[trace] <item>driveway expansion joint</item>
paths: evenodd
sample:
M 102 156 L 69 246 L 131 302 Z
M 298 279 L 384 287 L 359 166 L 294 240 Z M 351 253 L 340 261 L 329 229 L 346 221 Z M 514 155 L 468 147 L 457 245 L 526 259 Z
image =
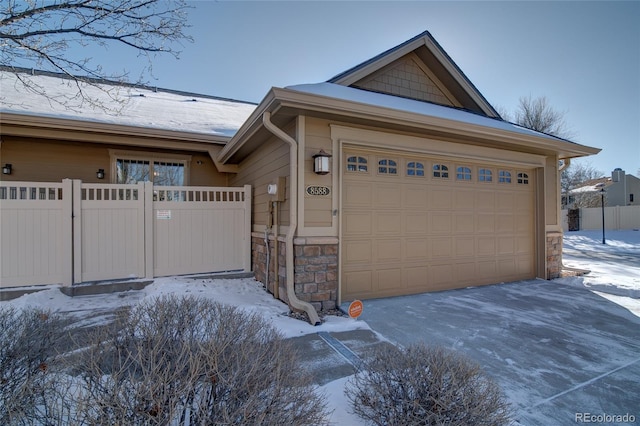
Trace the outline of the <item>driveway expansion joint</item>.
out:
M 343 357 L 352 365 L 359 371 L 362 361 L 358 355 L 356 354 L 328 332 L 318 332 L 317 335 L 335 351 Z

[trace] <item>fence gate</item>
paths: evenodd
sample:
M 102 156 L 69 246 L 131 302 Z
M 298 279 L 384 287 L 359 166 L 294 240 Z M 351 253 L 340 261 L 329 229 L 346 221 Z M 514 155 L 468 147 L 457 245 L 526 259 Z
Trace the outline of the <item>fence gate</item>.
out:
M 154 186 L 149 182 L 129 185 L 111 184 L 85 184 L 78 180 L 65 179 L 62 183 L 0 182 L 0 287 L 10 287 L 47 284 L 72 284 L 128 278 L 151 278 L 159 276 L 239 270 L 250 271 L 250 244 L 251 188 L 197 187 L 170 187 Z

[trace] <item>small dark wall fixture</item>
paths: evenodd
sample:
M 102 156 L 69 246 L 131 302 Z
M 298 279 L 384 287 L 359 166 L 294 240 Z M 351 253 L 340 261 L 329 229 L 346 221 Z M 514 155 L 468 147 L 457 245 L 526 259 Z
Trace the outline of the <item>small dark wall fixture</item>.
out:
M 8 163 L 4 165 L 2 169 L 2 173 L 6 175 L 10 175 L 12 172 L 12 164 L 8 164 Z
M 98 172 L 97 170 L 96 175 L 97 179 L 104 179 L 105 175 L 104 169 L 98 169 Z

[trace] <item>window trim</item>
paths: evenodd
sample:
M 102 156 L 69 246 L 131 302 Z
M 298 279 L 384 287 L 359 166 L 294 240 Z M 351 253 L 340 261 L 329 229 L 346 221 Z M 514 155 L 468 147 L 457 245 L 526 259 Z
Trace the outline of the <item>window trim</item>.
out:
M 431 177 L 434 179 L 444 179 L 448 180 L 450 171 L 448 165 L 440 162 L 436 163 L 433 163 L 432 167 L 431 168 Z M 443 174 L 447 174 L 444 177 Z M 437 177 L 436 173 L 438 173 Z
M 495 181 L 493 179 L 494 171 L 493 169 L 486 167 L 479 167 L 477 170 L 477 181 L 478 183 L 487 184 L 491 184 Z
M 387 157 L 377 157 L 377 168 L 376 170 L 378 175 L 391 176 L 398 176 L 398 161 L 395 159 Z M 384 167 L 385 171 L 381 171 Z M 380 163 L 385 162 L 385 165 Z M 392 169 L 395 171 L 391 172 L 391 170 Z
M 139 151 L 119 150 L 109 149 L 111 177 L 111 183 L 117 183 L 117 160 L 149 161 L 151 167 L 150 174 L 153 175 L 153 165 L 155 162 L 166 163 L 176 163 L 184 165 L 184 177 L 183 186 L 188 186 L 190 182 L 190 166 L 193 155 L 160 153 L 143 151 Z
M 512 184 L 513 182 L 513 173 L 511 170 L 499 169 L 498 172 L 498 176 L 497 183 L 502 184 Z M 504 176 L 501 174 L 505 173 L 509 175 L 508 176 Z
M 471 166 L 463 165 L 457 165 L 456 168 L 456 181 L 465 182 L 473 182 L 473 170 Z
M 406 161 L 405 172 L 407 177 L 414 178 L 422 178 L 426 177 L 426 173 L 427 169 L 426 165 L 429 164 L 423 161 L 413 160 Z M 409 171 L 413 171 L 413 174 L 410 174 Z M 417 173 L 422 172 L 422 175 Z M 413 166 L 410 165 L 413 164 Z
M 349 173 L 369 173 L 369 158 L 367 155 L 353 154 L 346 154 L 345 163 L 345 171 Z M 351 165 L 355 166 L 356 170 L 348 170 Z M 350 162 L 349 159 L 351 158 L 355 158 L 355 162 Z M 360 170 L 360 165 L 364 165 L 364 170 Z M 360 159 L 364 159 L 364 162 L 360 163 Z

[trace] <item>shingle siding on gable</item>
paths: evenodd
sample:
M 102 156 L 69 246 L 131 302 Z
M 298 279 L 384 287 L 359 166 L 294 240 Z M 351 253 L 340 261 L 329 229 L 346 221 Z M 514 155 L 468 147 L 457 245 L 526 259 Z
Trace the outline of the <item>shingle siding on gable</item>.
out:
M 352 86 L 362 89 L 441 104 L 446 105 L 453 106 L 453 104 L 437 86 L 424 72 L 412 58 L 405 57 L 395 62 L 370 78 L 356 83 Z

